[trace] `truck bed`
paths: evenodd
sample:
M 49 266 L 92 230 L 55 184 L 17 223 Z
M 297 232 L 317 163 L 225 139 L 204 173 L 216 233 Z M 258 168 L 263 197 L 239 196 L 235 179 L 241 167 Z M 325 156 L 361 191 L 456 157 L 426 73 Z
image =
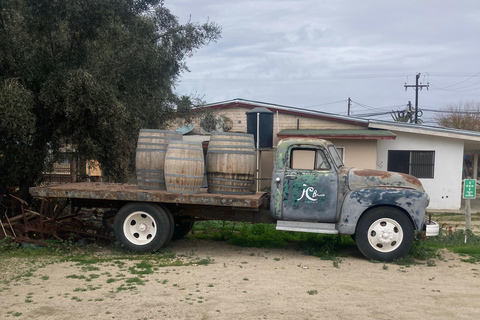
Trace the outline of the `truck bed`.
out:
M 131 202 L 131 201 L 146 202 L 190 204 L 216 206 L 251 209 L 255 209 L 266 208 L 268 204 L 268 197 L 267 193 L 259 192 L 249 195 L 238 195 L 214 194 L 205 192 L 196 194 L 181 194 L 173 193 L 161 190 L 150 190 L 140 189 L 137 185 L 133 184 L 104 183 L 98 182 L 82 182 L 80 183 L 71 183 L 51 186 L 37 187 L 30 188 L 30 193 L 33 197 L 50 198 L 67 198 L 81 200 L 114 201 Z

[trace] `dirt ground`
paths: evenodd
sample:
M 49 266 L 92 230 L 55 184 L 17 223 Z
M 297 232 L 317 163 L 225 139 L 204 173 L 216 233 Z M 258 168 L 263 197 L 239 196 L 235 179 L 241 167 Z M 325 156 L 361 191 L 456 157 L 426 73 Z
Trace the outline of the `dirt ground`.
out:
M 139 278 L 129 268 L 141 261 L 112 262 L 89 265 L 67 262 L 30 266 L 21 261 L 9 261 L 9 266 L 0 269 L 0 319 L 480 319 L 480 264 L 462 262 L 460 257 L 446 251 L 431 264 L 400 266 L 395 264 L 373 263 L 363 258 L 356 249 L 336 263 L 305 255 L 292 249 L 267 249 L 243 248 L 205 240 L 186 239 L 170 243 L 169 248 L 179 259 L 199 261 L 211 259 L 209 264 L 154 268 L 154 272 L 141 278 L 144 284 L 138 284 Z M 31 272 L 10 282 L 21 265 Z

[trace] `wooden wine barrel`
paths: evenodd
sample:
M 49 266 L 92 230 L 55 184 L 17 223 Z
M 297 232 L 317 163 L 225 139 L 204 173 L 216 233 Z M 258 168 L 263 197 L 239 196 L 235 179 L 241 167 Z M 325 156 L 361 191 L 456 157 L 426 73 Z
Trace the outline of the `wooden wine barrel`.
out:
M 220 133 L 212 133 L 207 152 L 207 169 L 208 193 L 243 194 L 253 194 L 252 188 L 254 183 L 256 168 L 256 156 L 253 135 L 240 133 Z
M 201 142 L 173 141 L 168 144 L 165 160 L 165 165 L 164 169 L 165 173 L 165 181 L 167 191 L 175 193 L 199 193 L 201 190 L 201 186 L 204 174 L 204 156 Z
M 139 135 L 136 152 L 136 169 L 137 183 L 140 189 L 166 190 L 164 172 L 164 166 L 166 153 L 168 144 L 173 141 L 178 141 L 183 139 L 182 134 L 174 131 L 163 130 L 141 129 Z

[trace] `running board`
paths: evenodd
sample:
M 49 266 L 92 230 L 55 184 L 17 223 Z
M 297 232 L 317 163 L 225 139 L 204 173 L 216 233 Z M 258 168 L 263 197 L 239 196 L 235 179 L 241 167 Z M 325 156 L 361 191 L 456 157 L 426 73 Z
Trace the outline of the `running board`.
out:
M 305 232 L 311 233 L 334 234 L 338 234 L 338 230 L 335 229 L 335 223 L 323 223 L 307 222 L 293 221 L 277 220 L 276 230 L 290 231 Z

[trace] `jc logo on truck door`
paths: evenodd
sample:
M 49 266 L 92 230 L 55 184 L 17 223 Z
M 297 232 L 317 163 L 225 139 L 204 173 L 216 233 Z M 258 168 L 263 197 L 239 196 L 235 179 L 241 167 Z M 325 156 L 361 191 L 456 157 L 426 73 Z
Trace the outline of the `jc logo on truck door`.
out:
M 325 197 L 325 194 L 321 193 L 320 195 L 318 192 L 315 188 L 306 184 L 303 184 L 303 190 L 301 195 L 300 198 L 296 199 L 296 201 L 300 201 L 305 198 L 304 202 L 309 203 L 317 203 L 319 197 Z

